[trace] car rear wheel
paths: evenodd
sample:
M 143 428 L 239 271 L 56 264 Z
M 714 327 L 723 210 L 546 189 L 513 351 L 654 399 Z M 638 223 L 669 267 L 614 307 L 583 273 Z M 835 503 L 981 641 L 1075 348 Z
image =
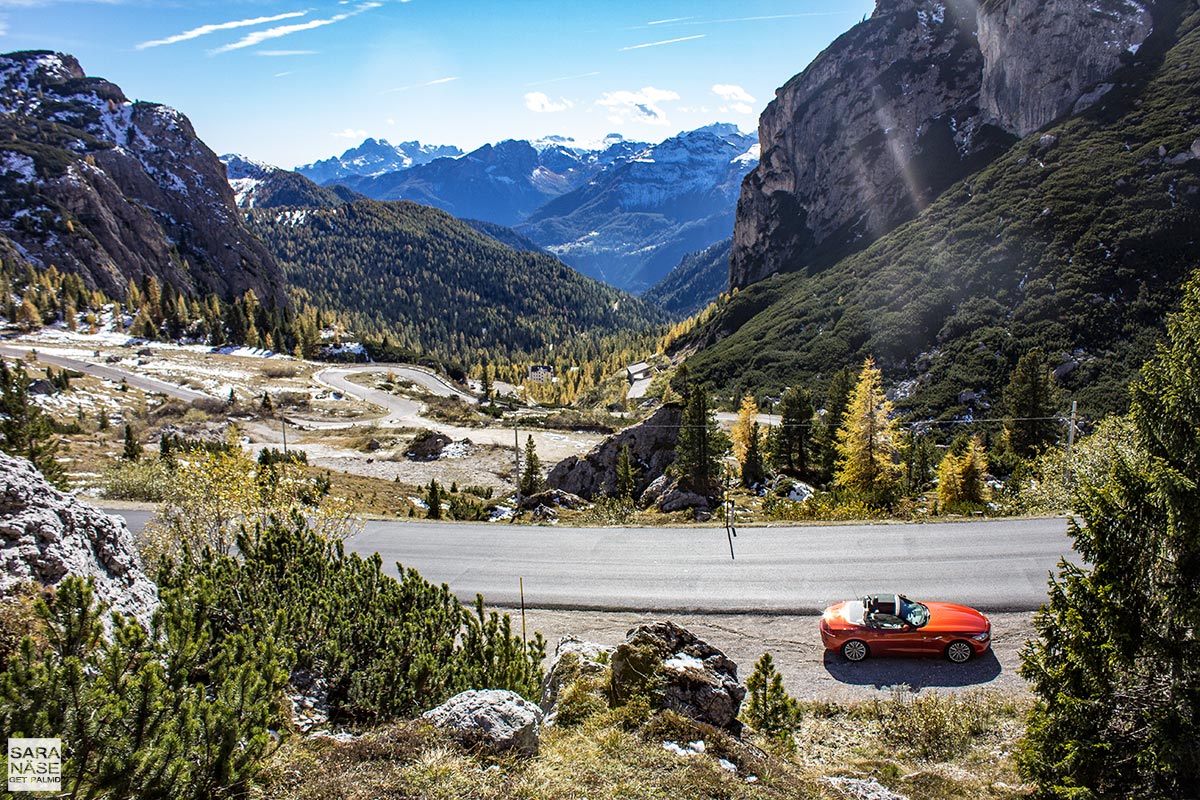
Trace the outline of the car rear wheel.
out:
M 964 663 L 970 660 L 974 653 L 973 649 L 968 642 L 961 640 L 954 640 L 946 647 L 946 656 L 951 662 L 959 664 Z
M 841 648 L 842 655 L 850 662 L 859 662 L 865 659 L 869 655 L 869 650 L 865 642 L 858 640 L 849 640 Z

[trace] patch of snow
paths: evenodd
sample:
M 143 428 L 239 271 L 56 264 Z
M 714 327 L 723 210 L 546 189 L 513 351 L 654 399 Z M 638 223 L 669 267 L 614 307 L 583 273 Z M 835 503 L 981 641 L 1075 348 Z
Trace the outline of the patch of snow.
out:
M 673 741 L 666 740 L 662 742 L 663 748 L 668 751 L 684 757 L 693 756 L 705 753 L 706 747 L 704 740 L 698 740 L 687 743 L 683 745 Z
M 695 670 L 700 671 L 704 671 L 704 664 L 700 659 L 686 654 L 679 654 L 662 662 L 662 667 L 677 671 Z
M 743 154 L 733 159 L 732 163 L 749 166 L 757 164 L 761 159 L 761 144 L 756 142 Z
M 235 199 L 236 203 L 239 208 L 253 208 L 255 199 L 253 195 L 256 188 L 264 182 L 259 179 L 248 177 L 242 178 L 229 179 L 229 183 L 235 194 Z
M 18 183 L 31 183 L 37 178 L 33 160 L 30 156 L 12 151 L 3 151 L 0 161 L 0 172 L 13 172 L 18 174 Z
M 470 456 L 472 450 L 470 442 L 464 440 L 461 442 L 453 442 L 445 447 L 442 451 L 440 458 L 457 459 L 461 459 Z

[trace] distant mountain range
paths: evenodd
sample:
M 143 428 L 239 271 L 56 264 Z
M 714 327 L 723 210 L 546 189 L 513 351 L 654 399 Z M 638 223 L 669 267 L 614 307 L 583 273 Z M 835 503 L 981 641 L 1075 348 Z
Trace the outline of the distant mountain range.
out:
M 378 200 L 408 200 L 440 208 L 456 216 L 512 227 L 586 275 L 638 294 L 664 278 L 684 256 L 730 237 L 741 179 L 758 163 L 757 137 L 724 123 L 681 133 L 659 144 L 630 141 L 614 133 L 595 144 L 554 136 L 535 141 L 509 140 L 484 146 L 468 154 L 422 160 L 439 148 L 411 143 L 397 147 L 371 139 L 342 155 L 296 170 L 328 186 L 334 183 Z M 724 276 L 718 285 L 703 289 L 713 297 L 725 288 Z
M 406 169 L 428 163 L 438 158 L 460 156 L 463 152 L 455 146 L 435 145 L 424 145 L 417 141 L 412 141 L 394 145 L 383 139 L 368 138 L 359 146 L 346 151 L 339 157 L 334 157 L 297 167 L 294 171 L 319 184 L 352 177 L 375 176 Z

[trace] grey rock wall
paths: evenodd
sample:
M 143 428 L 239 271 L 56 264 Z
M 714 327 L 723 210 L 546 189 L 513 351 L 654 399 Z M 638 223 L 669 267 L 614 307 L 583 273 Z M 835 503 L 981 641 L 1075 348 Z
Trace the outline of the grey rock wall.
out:
M 951 184 L 986 164 L 1017 140 L 1068 112 L 1080 110 L 1104 96 L 1107 79 L 1145 40 L 1154 26 L 1150 5 L 1136 0 L 878 0 L 874 15 L 845 34 L 782 88 L 760 117 L 761 164 L 745 179 L 739 201 L 730 266 L 730 286 L 743 287 L 779 272 L 797 271 L 859 248 L 915 215 Z
M 69 575 L 94 579 L 96 596 L 113 610 L 132 616 L 146 625 L 158 603 L 156 586 L 145 574 L 130 531 L 123 520 L 109 515 L 58 490 L 49 484 L 29 461 L 0 453 L 0 592 L 6 593 L 17 583 L 35 581 L 43 586 L 54 586 Z

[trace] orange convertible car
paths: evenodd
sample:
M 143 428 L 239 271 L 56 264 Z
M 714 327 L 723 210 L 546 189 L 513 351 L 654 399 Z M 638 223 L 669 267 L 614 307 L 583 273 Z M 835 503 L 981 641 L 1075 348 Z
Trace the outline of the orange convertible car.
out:
M 943 655 L 954 663 L 963 663 L 987 651 L 991 644 L 991 624 L 985 615 L 971 608 L 958 604 L 935 602 L 917 602 L 897 594 L 875 594 L 857 600 L 841 602 L 827 608 L 820 622 L 821 637 L 827 650 L 838 651 L 850 662 L 859 662 L 871 655 Z

